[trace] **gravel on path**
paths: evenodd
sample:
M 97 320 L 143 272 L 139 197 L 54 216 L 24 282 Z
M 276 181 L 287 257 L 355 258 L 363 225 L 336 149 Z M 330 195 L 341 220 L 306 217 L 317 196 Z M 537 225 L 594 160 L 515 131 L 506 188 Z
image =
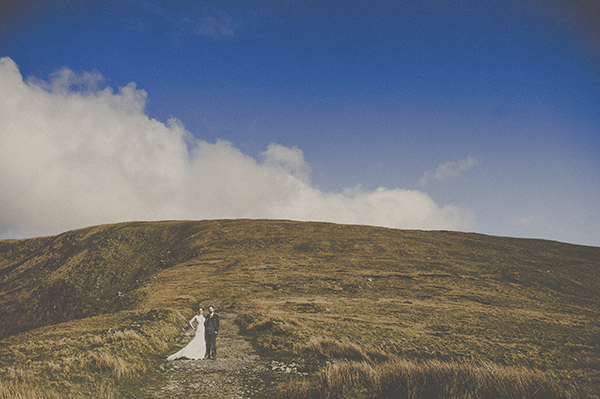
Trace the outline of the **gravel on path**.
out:
M 238 326 L 234 323 L 235 315 L 230 313 L 220 313 L 221 321 L 221 327 L 217 341 L 217 360 L 181 360 L 169 361 L 165 360 L 160 364 L 156 373 L 156 378 L 142 388 L 142 398 L 152 399 L 165 398 L 210 398 L 219 399 L 260 398 L 273 397 L 275 384 L 285 373 L 289 373 L 290 369 L 273 360 L 261 358 L 246 339 L 240 335 Z M 181 342 L 182 347 L 192 339 L 193 333 L 190 329 L 183 335 Z

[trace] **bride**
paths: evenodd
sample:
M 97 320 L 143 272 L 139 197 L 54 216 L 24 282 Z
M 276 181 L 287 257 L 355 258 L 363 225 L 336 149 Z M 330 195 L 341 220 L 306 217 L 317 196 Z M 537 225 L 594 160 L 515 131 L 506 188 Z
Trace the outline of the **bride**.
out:
M 202 359 L 205 354 L 206 347 L 205 346 L 205 331 L 204 326 L 205 318 L 203 314 L 203 310 L 200 306 L 198 310 L 198 314 L 193 317 L 189 322 L 190 326 L 195 330 L 195 336 L 185 347 L 176 353 L 169 356 L 166 360 L 173 360 L 181 358 L 186 358 L 194 360 Z

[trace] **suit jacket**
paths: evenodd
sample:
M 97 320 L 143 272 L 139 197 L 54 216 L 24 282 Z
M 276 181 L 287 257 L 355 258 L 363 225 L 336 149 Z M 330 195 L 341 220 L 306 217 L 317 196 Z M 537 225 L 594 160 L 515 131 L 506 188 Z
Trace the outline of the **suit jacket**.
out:
M 207 315 L 204 324 L 206 333 L 207 332 L 219 332 L 220 322 L 219 316 L 215 313 L 214 312 L 211 318 L 210 315 Z

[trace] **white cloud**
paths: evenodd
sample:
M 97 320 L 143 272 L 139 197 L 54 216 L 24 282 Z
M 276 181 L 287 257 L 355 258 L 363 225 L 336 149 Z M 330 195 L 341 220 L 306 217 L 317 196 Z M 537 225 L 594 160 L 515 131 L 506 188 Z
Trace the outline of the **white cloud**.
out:
M 264 159 L 263 165 L 276 169 L 280 169 L 281 172 L 289 174 L 296 178 L 308 183 L 309 179 L 310 169 L 309 165 L 305 162 L 302 151 L 296 147 L 290 148 L 278 144 L 274 144 L 269 145 L 266 151 L 261 154 Z
M 101 89 L 103 78 L 97 73 L 77 75 L 65 69 L 52 76 L 49 82 L 30 80 L 24 81 L 15 63 L 10 58 L 1 58 L 0 63 L 0 237 L 52 234 L 83 226 L 131 220 L 194 219 L 233 218 L 244 217 L 326 221 L 406 228 L 441 229 L 465 229 L 471 226 L 471 212 L 454 206 L 439 206 L 423 192 L 381 187 L 374 191 L 367 191 L 358 187 L 340 192 L 325 192 L 312 186 L 309 179 L 310 169 L 300 149 L 271 144 L 258 160 L 243 153 L 228 141 L 208 142 L 195 138 L 175 118 L 163 124 L 145 114 L 146 94 L 132 83 L 116 91 L 109 87 Z
M 438 166 L 435 172 L 431 172 L 427 171 L 420 180 L 419 185 L 423 187 L 432 180 L 439 181 L 445 180 L 450 178 L 454 178 L 459 176 L 465 171 L 477 165 L 477 160 L 470 156 L 456 162 L 450 161 L 445 163 Z

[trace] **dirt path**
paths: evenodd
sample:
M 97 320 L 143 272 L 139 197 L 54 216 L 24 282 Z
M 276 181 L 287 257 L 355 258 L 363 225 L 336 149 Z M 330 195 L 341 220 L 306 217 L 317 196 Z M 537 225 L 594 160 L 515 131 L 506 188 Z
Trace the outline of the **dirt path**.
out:
M 261 358 L 245 338 L 240 335 L 238 326 L 234 323 L 235 315 L 231 314 L 221 313 L 221 328 L 217 341 L 218 357 L 216 361 L 210 360 L 187 360 L 165 361 L 160 365 L 152 382 L 142 388 L 142 398 L 154 399 L 163 398 L 209 398 L 220 399 L 273 397 L 275 383 L 286 373 L 286 367 L 272 360 Z M 181 346 L 186 345 L 192 338 L 192 334 L 188 330 L 181 340 Z

